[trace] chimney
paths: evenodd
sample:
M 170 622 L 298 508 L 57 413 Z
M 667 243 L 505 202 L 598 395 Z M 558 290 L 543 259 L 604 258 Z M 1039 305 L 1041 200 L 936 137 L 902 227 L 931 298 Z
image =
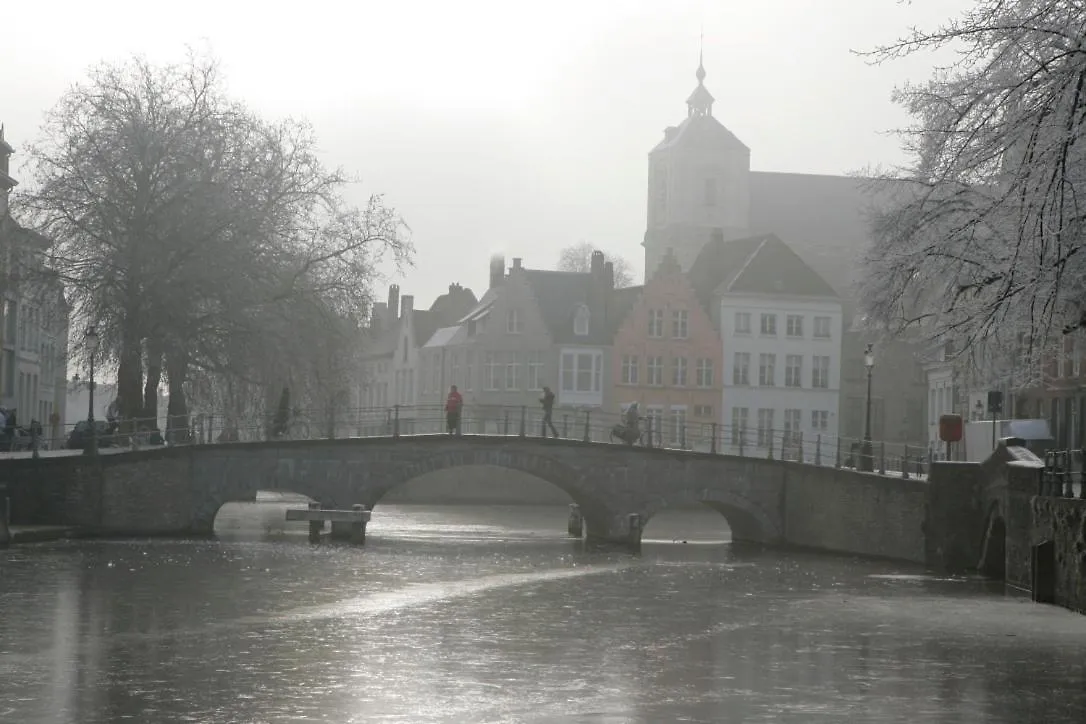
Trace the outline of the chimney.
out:
M 401 318 L 407 317 L 412 312 L 414 297 L 413 295 L 403 295 L 401 302 Z
M 505 274 L 505 263 L 503 255 L 497 254 L 491 257 L 490 266 L 490 275 L 489 288 L 493 289 L 502 285 Z
M 522 269 L 522 258 L 513 258 L 513 269 L 518 270 Z
M 393 321 L 399 317 L 399 308 L 400 288 L 396 283 L 389 286 L 388 301 L 388 318 Z
M 590 273 L 594 276 L 600 276 L 604 271 L 605 258 L 602 251 L 597 250 L 592 252 L 590 266 Z

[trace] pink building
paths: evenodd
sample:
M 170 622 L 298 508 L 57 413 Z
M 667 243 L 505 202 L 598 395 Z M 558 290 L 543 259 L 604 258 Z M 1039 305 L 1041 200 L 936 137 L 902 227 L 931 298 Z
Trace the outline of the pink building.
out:
M 613 399 L 622 410 L 634 401 L 638 402 L 643 416 L 652 418 L 654 438 L 667 444 L 708 449 L 712 423 L 719 422 L 722 400 L 723 344 L 710 316 L 682 271 L 674 254 L 668 253 L 644 287 L 624 289 L 616 293 L 619 304 L 628 305 L 628 310 L 615 332 L 612 360 Z

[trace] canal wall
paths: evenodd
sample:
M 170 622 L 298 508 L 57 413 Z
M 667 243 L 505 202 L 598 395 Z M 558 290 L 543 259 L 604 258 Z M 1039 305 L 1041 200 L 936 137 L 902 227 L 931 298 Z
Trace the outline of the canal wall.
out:
M 928 554 L 925 534 L 929 483 L 915 479 L 904 479 L 848 470 L 794 464 L 788 471 L 784 500 L 785 539 L 788 544 L 809 549 L 884 558 L 924 564 Z
M 1081 613 L 1086 613 L 1086 500 L 1040 496 L 1031 499 L 1031 543 L 1036 545 L 1050 540 L 1054 545 L 1054 571 L 1053 602 Z

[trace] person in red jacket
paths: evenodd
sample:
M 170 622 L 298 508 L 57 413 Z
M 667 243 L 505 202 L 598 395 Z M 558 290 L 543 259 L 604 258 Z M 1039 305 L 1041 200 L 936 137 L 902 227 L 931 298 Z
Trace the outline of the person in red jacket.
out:
M 452 385 L 446 401 L 445 408 L 448 434 L 451 435 L 459 429 L 461 411 L 463 403 L 463 399 L 456 386 Z

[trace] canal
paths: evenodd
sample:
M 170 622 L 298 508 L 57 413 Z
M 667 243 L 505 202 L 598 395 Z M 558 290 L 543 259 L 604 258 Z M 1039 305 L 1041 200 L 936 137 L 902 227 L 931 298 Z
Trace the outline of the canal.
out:
M 642 555 L 589 551 L 565 537 L 565 507 L 378 505 L 365 548 L 306 544 L 304 528 L 282 525 L 283 501 L 270 501 L 222 510 L 217 541 L 78 541 L 20 546 L 0 551 L 0 722 L 38 723 L 159 722 L 847 722 L 1083 722 L 1086 716 L 1086 617 L 1039 605 L 980 579 L 932 576 L 914 567 L 883 562 L 732 547 L 722 518 L 711 511 L 676 511 L 650 521 Z

